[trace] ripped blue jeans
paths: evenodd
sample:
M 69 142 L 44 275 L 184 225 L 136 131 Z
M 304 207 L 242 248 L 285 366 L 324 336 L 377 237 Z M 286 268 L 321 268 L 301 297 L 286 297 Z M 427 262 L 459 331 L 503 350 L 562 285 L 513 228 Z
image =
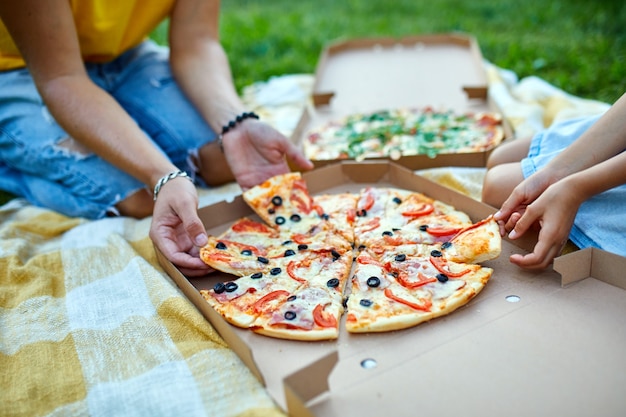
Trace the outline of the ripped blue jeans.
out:
M 0 189 L 22 197 L 34 205 L 48 208 L 69 216 L 95 219 L 116 213 L 115 204 L 146 186 L 142 183 L 98 157 L 68 135 L 51 116 L 36 89 L 27 69 L 0 72 Z M 92 80 L 111 95 L 127 112 L 145 133 L 170 159 L 176 166 L 195 177 L 193 157 L 201 146 L 216 139 L 216 135 L 182 93 L 171 75 L 168 49 L 148 41 L 126 52 L 115 60 L 104 64 L 86 64 L 87 71 Z

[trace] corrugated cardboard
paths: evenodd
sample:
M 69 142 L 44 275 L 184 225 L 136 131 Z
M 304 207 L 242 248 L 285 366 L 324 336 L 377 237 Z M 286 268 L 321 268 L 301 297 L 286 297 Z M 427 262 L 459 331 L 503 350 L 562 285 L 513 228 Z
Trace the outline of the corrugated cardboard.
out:
M 474 37 L 462 34 L 434 34 L 399 38 L 378 38 L 356 39 L 333 43 L 322 52 L 316 69 L 312 105 L 305 110 L 292 136 L 294 143 L 301 143 L 307 132 L 312 128 L 347 115 L 403 107 L 432 107 L 438 110 L 452 110 L 458 113 L 492 111 L 499 112 L 496 106 L 488 100 L 488 82 L 479 46 Z M 485 166 L 489 151 L 458 154 L 440 154 L 433 158 L 425 155 L 406 156 L 394 161 L 408 168 L 417 169 L 447 166 Z M 317 167 L 338 161 L 313 161 Z M 505 137 L 510 137 L 512 132 L 505 120 Z
M 230 326 L 199 295 L 198 289 L 208 288 L 225 277 L 218 274 L 198 279 L 186 278 L 158 252 L 159 260 L 166 271 L 263 383 L 275 400 L 293 416 L 458 416 L 626 416 L 626 397 L 623 392 L 626 385 L 626 302 L 626 259 L 597 250 L 579 251 L 555 260 L 555 271 L 535 273 L 519 269 L 508 261 L 509 254 L 524 252 L 518 245 L 504 239 L 501 258 L 484 264 L 494 269 L 494 274 L 485 289 L 466 306 L 449 315 L 410 329 L 382 334 L 350 335 L 343 331 L 337 341 L 301 342 L 274 339 Z M 367 185 L 390 185 L 422 192 L 466 211 L 475 222 L 492 213 L 494 209 L 417 175 L 408 169 L 386 161 L 369 161 L 364 163 L 346 162 L 326 166 L 304 174 L 312 193 L 358 190 Z M 218 233 L 238 218 L 252 213 L 239 196 L 233 202 L 223 202 L 200 209 L 200 215 L 210 233 Z

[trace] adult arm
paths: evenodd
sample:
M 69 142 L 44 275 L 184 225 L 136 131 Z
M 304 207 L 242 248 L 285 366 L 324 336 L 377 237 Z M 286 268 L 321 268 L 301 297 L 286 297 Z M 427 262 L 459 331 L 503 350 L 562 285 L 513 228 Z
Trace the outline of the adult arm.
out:
M 25 0 L 18 2 L 0 2 L 0 14 L 25 60 L 38 90 L 51 114 L 72 138 L 82 143 L 109 162 L 133 176 L 152 189 L 159 179 L 176 168 L 150 141 L 131 118 L 112 97 L 93 83 L 85 71 L 71 10 L 67 0 Z M 194 252 L 196 247 L 206 242 L 206 236 L 193 229 L 193 225 L 201 224 L 196 212 L 198 201 L 195 186 L 183 178 L 176 178 L 177 187 L 166 184 L 159 195 L 159 203 L 168 210 L 160 210 L 158 214 L 160 223 L 167 225 L 184 218 L 191 229 L 187 234 L 173 229 L 159 243 L 162 250 L 171 261 L 192 272 L 203 273 L 208 269 Z
M 172 13 L 170 25 L 170 56 L 173 74 L 180 86 L 206 120 L 217 133 L 221 132 L 222 127 L 246 110 L 235 89 L 227 56 L 219 40 L 219 0 L 178 0 Z M 247 119 L 224 135 L 223 142 L 224 154 L 235 177 L 240 186 L 245 189 L 258 184 L 272 176 L 290 171 L 284 156 L 291 159 L 300 169 L 312 169 L 312 163 L 306 159 L 296 145 L 270 126 L 253 119 Z

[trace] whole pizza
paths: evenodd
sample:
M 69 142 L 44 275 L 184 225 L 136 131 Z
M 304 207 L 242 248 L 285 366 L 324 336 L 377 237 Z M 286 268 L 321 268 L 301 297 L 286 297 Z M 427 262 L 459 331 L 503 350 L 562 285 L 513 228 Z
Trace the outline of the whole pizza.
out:
M 432 157 L 442 153 L 462 153 L 486 151 L 498 145 L 504 138 L 501 115 L 494 112 L 470 113 L 457 113 L 451 110 L 436 110 L 432 107 L 412 108 L 407 107 L 374 112 L 353 114 L 327 123 L 310 130 L 303 139 L 303 148 L 306 156 L 312 160 L 325 160 L 348 159 L 362 160 L 368 158 L 388 157 L 394 159 L 411 155 L 425 155 Z
M 447 315 L 466 304 L 482 290 L 494 271 L 479 264 L 500 256 L 501 239 L 497 223 L 490 217 L 474 224 L 464 212 L 418 192 L 391 187 L 365 187 L 358 192 L 312 195 L 300 173 L 289 173 L 274 177 L 243 193 L 243 198 L 261 220 L 245 217 L 238 220 L 218 236 L 212 236 L 199 253 L 203 261 L 216 270 L 231 274 L 232 279 L 218 283 L 211 289 L 200 291 L 205 300 L 231 324 L 273 337 L 298 340 L 336 339 L 339 335 L 341 319 L 345 314 L 345 331 L 352 333 L 382 332 L 409 328 L 439 316 Z

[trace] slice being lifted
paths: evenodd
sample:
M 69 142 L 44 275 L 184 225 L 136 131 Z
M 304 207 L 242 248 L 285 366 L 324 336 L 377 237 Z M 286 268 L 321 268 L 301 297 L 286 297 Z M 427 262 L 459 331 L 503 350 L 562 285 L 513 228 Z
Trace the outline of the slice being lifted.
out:
M 244 217 L 218 236 L 211 236 L 207 245 L 200 252 L 202 259 L 215 269 L 233 275 L 233 280 L 219 283 L 212 289 L 201 291 L 203 298 L 230 323 L 272 337 L 299 340 L 337 339 L 343 313 L 346 308 L 346 330 L 351 333 L 382 332 L 412 327 L 436 317 L 449 314 L 470 301 L 485 287 L 494 270 L 477 264 L 500 256 L 501 242 L 498 226 L 492 216 L 473 224 L 466 214 L 448 205 L 417 192 L 388 187 L 366 187 L 355 193 L 328 194 L 312 197 L 299 173 L 292 173 L 276 177 L 244 193 L 244 199 L 262 219 L 264 224 Z

